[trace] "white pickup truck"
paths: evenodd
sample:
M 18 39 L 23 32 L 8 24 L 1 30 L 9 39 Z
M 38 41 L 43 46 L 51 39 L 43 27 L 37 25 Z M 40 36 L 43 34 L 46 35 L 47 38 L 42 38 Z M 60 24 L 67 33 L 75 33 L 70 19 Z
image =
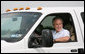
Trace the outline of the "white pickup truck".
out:
M 6 12 L 1 14 L 1 53 L 84 53 L 84 7 L 43 7 L 33 8 L 27 7 L 25 8 L 14 8 L 13 10 L 7 9 Z M 71 34 L 70 35 L 70 40 L 67 42 L 59 42 L 53 43 L 53 38 L 51 30 L 53 30 L 54 29 L 52 23 L 52 19 L 57 16 L 59 16 L 63 19 L 64 23 L 64 28 L 69 30 Z

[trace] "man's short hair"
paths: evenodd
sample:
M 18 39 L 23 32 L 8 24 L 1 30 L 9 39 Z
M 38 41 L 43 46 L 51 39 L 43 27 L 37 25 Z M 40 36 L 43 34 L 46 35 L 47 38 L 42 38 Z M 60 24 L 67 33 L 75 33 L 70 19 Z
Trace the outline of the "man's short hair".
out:
M 63 21 L 61 17 L 57 16 L 58 17 L 53 18 L 52 22 L 53 24 L 55 20 L 60 19 L 62 22 L 63 24 Z

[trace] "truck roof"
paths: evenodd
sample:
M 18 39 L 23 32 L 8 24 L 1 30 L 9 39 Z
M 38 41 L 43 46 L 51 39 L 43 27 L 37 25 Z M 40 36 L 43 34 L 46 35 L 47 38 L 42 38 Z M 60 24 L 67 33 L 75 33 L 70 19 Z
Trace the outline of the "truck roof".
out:
M 12 11 L 7 12 L 3 12 L 5 13 L 18 12 L 45 12 L 51 10 L 60 10 L 67 9 L 65 10 L 69 9 L 73 10 L 71 9 L 84 9 L 84 7 L 41 7 L 42 9 L 41 10 L 37 10 L 37 8 L 30 8 L 29 10 L 25 10 L 25 8 L 22 10 L 16 10 L 16 11 L 9 9 Z M 19 8 L 18 7 L 18 9 L 19 9 Z

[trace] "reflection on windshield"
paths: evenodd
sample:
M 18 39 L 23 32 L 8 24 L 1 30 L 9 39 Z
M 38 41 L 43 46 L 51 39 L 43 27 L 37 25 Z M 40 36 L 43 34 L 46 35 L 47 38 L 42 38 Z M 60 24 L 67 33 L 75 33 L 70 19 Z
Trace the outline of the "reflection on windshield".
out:
M 5 40 L 5 39 L 9 41 L 10 39 L 10 43 L 12 40 L 14 42 L 22 39 L 26 34 L 32 26 L 38 19 L 41 15 L 41 13 L 33 12 L 28 12 L 30 13 L 26 12 L 20 12 L 22 13 L 19 12 L 17 13 L 10 13 L 2 14 L 1 17 L 1 39 Z

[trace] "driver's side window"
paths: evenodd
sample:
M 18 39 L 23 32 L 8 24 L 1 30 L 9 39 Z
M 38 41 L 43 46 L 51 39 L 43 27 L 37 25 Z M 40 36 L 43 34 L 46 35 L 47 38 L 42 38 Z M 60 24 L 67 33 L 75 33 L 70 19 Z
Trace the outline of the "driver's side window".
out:
M 56 30 L 55 29 L 52 22 L 53 18 L 57 17 L 57 16 L 61 17 L 61 18 L 63 21 L 63 28 L 68 30 L 70 33 L 70 38 L 68 42 L 77 42 L 75 29 L 73 21 L 71 15 L 68 13 L 56 13 L 58 14 L 55 13 L 47 15 L 37 27 L 30 37 L 29 44 L 28 42 L 29 46 L 28 44 L 29 48 L 45 47 L 52 47 L 54 43 L 53 41 L 53 37 L 52 30 Z M 61 41 L 60 43 L 62 43 Z M 67 43 L 66 41 L 65 43 Z M 59 42 L 58 41 L 58 43 L 59 43 Z

